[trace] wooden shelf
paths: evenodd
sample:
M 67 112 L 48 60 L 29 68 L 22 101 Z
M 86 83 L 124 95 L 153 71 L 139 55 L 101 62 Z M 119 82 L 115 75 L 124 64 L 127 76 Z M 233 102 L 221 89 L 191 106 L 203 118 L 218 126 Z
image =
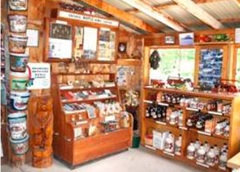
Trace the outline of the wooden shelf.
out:
M 234 42 L 233 41 L 229 42 L 231 41 L 221 41 L 217 42 L 195 42 L 195 45 L 221 45 L 230 44 L 234 44 Z
M 75 73 L 71 72 L 69 73 L 57 73 L 57 75 L 80 75 L 78 76 L 85 75 L 115 75 L 115 73 Z
M 117 61 L 117 65 L 130 66 L 139 66 L 139 67 L 142 65 L 142 61 L 139 59 L 118 59 Z
M 111 97 L 101 98 L 94 98 L 90 99 L 92 98 L 87 98 L 76 100 L 62 100 L 62 102 L 63 104 L 70 103 L 87 102 L 97 101 L 108 100 L 113 99 L 117 99 L 117 96 L 109 96 Z
M 96 88 L 98 87 L 84 88 L 76 88 L 78 87 L 70 88 L 62 88 L 60 87 L 61 92 L 68 91 L 76 92 L 76 91 L 91 90 L 97 90 L 112 89 L 116 89 L 116 86 L 112 87 L 100 87 Z
M 217 145 L 220 149 L 224 144 L 228 144 L 228 158 L 230 158 L 238 152 L 240 151 L 240 149 L 237 145 L 239 144 L 240 140 L 240 133 L 239 135 L 240 127 L 240 118 L 239 114 L 240 110 L 240 93 L 229 93 L 194 91 L 189 91 L 167 88 L 157 88 L 149 85 L 150 77 L 150 71 L 149 56 L 151 51 L 160 48 L 164 48 L 161 46 L 155 46 L 151 47 L 145 47 L 144 52 L 145 52 L 143 66 L 143 86 L 141 90 L 141 103 L 142 107 L 140 107 L 141 119 L 141 138 L 145 138 L 146 135 L 152 135 L 155 133 L 152 131 L 165 132 L 170 132 L 176 137 L 182 134 L 182 145 L 183 155 L 185 155 L 189 143 L 198 139 L 202 143 L 208 142 L 210 146 Z M 176 125 L 171 125 L 164 121 L 156 122 L 155 120 L 151 119 L 145 117 L 146 108 L 147 108 L 146 104 L 150 104 L 154 102 L 148 99 L 156 99 L 157 96 L 160 96 L 165 93 L 173 95 L 183 95 L 194 98 L 198 98 L 205 102 L 213 100 L 222 100 L 222 102 L 227 103 L 231 105 L 231 111 L 227 114 L 219 113 L 219 112 L 195 109 L 188 108 L 177 105 L 172 105 L 166 102 L 166 106 L 173 110 L 177 108 L 182 108 L 182 114 L 183 128 Z M 229 137 L 221 136 L 214 133 L 209 133 L 199 130 L 195 128 L 185 127 L 186 122 L 189 117 L 192 113 L 189 111 L 198 111 L 213 114 L 215 118 L 226 118 L 229 122 L 230 128 Z M 156 149 L 153 151 L 151 146 L 149 150 L 163 157 L 170 158 L 174 160 L 178 160 L 190 165 L 203 169 L 203 171 L 225 171 L 217 168 L 219 167 L 209 167 L 202 164 L 196 164 L 195 160 L 193 161 L 189 160 L 184 156 L 180 158 L 176 156 L 172 157 L 163 153 L 163 152 Z M 226 48 L 228 43 L 223 43 L 219 43 L 219 47 L 221 44 L 226 45 L 224 47 L 224 53 Z M 213 48 L 218 47 L 215 43 L 210 46 Z M 225 170 L 230 172 L 230 169 Z M 198 67 L 198 64 L 194 65 Z M 197 60 L 196 63 L 199 63 Z M 179 46 L 175 46 L 176 48 Z
M 217 99 L 228 100 L 230 101 L 234 99 L 238 94 L 239 93 L 212 93 L 214 92 L 209 93 L 198 91 L 199 92 L 190 91 L 186 91 L 174 89 L 159 88 L 155 88 L 151 86 L 145 86 L 144 89 L 149 90 L 164 92 L 166 92 L 176 94 L 186 95 L 195 97 L 199 97 L 213 99 Z

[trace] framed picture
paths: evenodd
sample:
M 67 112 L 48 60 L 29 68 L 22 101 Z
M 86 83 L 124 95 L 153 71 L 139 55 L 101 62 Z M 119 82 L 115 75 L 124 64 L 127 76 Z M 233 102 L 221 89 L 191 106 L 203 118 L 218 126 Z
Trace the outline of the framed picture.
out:
M 57 22 L 50 22 L 49 31 L 49 39 L 47 40 L 48 42 L 48 58 L 67 59 L 71 59 L 72 55 L 72 26 L 62 22 L 63 23 Z
M 126 53 L 127 47 L 127 43 L 125 42 L 119 42 L 118 48 L 118 52 L 121 53 Z
M 165 36 L 165 44 L 174 44 L 175 42 L 175 36 Z
M 182 45 L 193 45 L 194 43 L 194 33 L 181 33 L 183 34 L 179 34 L 179 44 Z

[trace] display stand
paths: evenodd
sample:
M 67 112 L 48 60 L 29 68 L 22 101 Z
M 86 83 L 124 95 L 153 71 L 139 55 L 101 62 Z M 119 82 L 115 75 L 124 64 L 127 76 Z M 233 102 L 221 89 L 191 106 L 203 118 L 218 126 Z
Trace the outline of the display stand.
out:
M 151 47 L 145 47 L 145 55 L 143 69 L 144 77 L 143 86 L 141 90 L 141 126 L 141 144 L 147 148 L 151 148 L 151 152 L 154 152 L 159 155 L 170 159 L 182 161 L 182 162 L 193 165 L 206 171 L 226 171 L 218 167 L 222 165 L 216 164 L 213 166 L 207 165 L 206 162 L 201 163 L 194 158 L 191 160 L 187 158 L 188 152 L 187 148 L 190 143 L 198 139 L 201 143 L 208 142 L 210 146 L 216 145 L 221 148 L 225 143 L 228 147 L 227 159 L 229 159 L 239 151 L 238 143 L 240 142 L 240 138 L 238 133 L 236 133 L 240 128 L 239 124 L 240 122 L 240 118 L 238 114 L 240 106 L 240 98 L 237 94 L 231 93 L 211 93 L 199 91 L 187 91 L 175 89 L 170 89 L 158 87 L 154 87 L 150 85 L 149 74 L 149 67 L 150 67 L 148 59 L 150 52 Z M 222 119 L 227 119 L 230 123 L 230 131 L 228 136 L 220 135 L 215 133 L 215 131 L 208 132 L 204 130 L 190 127 L 187 124 L 187 120 L 192 114 L 197 112 L 209 114 L 213 114 L 213 119 L 218 121 Z M 191 108 L 182 106 L 178 103 L 174 103 L 170 102 L 162 101 L 160 97 L 164 95 L 178 96 L 189 97 L 197 99 L 201 102 L 207 102 L 215 100 L 221 101 L 231 106 L 231 110 L 227 113 L 221 111 L 220 113 L 215 110 L 214 111 L 206 110 L 207 109 Z M 149 134 L 153 133 L 156 132 L 162 133 L 167 132 L 167 133 L 171 132 L 176 139 L 180 134 L 182 137 L 182 142 L 181 146 L 180 155 L 176 155 L 175 153 L 168 150 L 166 151 L 163 147 L 159 146 L 157 140 L 158 136 L 153 134 L 154 139 L 149 142 Z M 161 107 L 165 107 L 169 110 L 176 111 L 178 110 L 182 112 L 182 121 L 181 125 L 174 121 L 167 120 L 166 116 L 162 118 L 157 119 L 153 119 L 147 115 L 147 108 L 155 102 Z M 227 172 L 230 170 L 226 168 Z
M 73 28 L 83 28 L 88 27 L 96 29 L 98 34 L 96 39 L 97 44 L 93 41 L 89 40 L 91 44 L 96 44 L 97 48 L 92 57 L 87 59 L 83 50 L 78 57 L 69 59 L 53 58 L 48 58 L 49 46 L 47 41 L 45 52 L 47 61 L 56 62 L 74 62 L 65 64 L 64 70 L 53 69 L 54 73 L 52 76 L 52 92 L 54 108 L 54 120 L 53 147 L 55 157 L 63 161 L 72 168 L 78 165 L 109 155 L 128 149 L 131 145 L 132 141 L 132 132 L 133 120 L 132 116 L 121 111 L 119 93 L 118 88 L 115 82 L 115 67 L 116 63 L 115 56 L 115 52 L 117 41 L 118 22 L 111 20 L 64 10 L 54 10 L 50 20 L 46 20 L 47 24 L 46 28 L 49 29 L 52 21 L 56 22 L 60 20 L 66 23 Z M 111 53 L 111 55 L 103 53 L 102 48 L 109 44 L 111 44 L 107 52 Z M 79 44 L 79 39 L 73 42 L 73 56 L 75 56 L 77 41 Z M 85 49 L 84 40 L 79 47 Z M 108 34 L 112 35 L 114 39 L 108 39 Z M 109 107 L 103 111 L 102 106 Z M 76 38 L 76 31 L 72 36 Z M 46 34 L 49 35 L 49 31 L 47 29 Z

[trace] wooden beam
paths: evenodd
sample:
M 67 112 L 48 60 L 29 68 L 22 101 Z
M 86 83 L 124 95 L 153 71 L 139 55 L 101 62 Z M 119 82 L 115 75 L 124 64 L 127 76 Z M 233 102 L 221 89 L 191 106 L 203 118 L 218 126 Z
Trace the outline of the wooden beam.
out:
M 150 6 L 143 2 L 139 0 L 121 0 L 123 2 L 135 8 L 136 8 L 142 12 L 158 21 L 159 21 L 164 24 L 170 27 L 176 31 L 180 32 L 184 32 L 185 31 L 184 27 L 183 27 L 178 23 L 177 22 L 166 17 L 162 14 L 155 10 Z
M 216 19 L 212 16 L 197 5 L 197 4 L 190 0 L 172 0 L 175 2 L 181 7 L 196 17 L 200 20 L 204 22 L 206 24 L 210 26 L 215 29 L 221 29 L 225 27 Z
M 240 0 L 233 0 L 239 8 L 240 8 Z
M 81 4 L 89 6 L 97 10 L 98 11 L 103 12 L 109 14 L 113 16 L 121 22 L 129 25 L 138 29 L 139 30 L 150 33 L 158 33 L 159 31 L 159 30 L 150 25 L 146 23 L 140 19 L 113 6 L 101 0 L 72 0 L 74 1 Z
M 176 3 L 172 2 L 167 2 L 167 3 L 155 5 L 151 7 L 156 8 L 159 10 L 164 10 L 169 8 L 178 6 Z M 193 0 L 196 4 L 200 4 L 214 2 L 227 1 L 225 0 Z M 126 11 L 124 12 L 135 13 L 139 12 L 139 10 L 135 8 L 131 9 L 124 10 Z M 237 0 L 239 1 L 240 1 L 240 0 Z

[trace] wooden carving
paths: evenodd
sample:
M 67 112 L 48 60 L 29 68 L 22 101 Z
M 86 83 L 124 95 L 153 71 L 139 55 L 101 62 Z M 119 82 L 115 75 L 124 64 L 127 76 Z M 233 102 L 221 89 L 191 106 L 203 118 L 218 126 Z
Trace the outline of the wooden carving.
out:
M 37 100 L 37 108 L 36 113 L 33 120 L 33 166 L 35 167 L 42 168 L 50 166 L 52 163 L 52 144 L 53 124 L 53 119 L 52 106 L 53 108 L 52 102 L 52 98 L 49 96 L 45 96 L 43 97 L 38 97 Z

